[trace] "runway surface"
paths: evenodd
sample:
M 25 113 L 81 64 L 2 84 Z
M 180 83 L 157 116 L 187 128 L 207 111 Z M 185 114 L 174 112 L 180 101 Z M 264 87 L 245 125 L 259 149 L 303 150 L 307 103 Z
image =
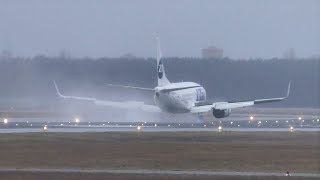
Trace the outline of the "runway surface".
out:
M 258 131 L 311 131 L 320 132 L 320 117 L 318 114 L 310 113 L 297 116 L 298 115 L 282 114 L 265 114 L 261 113 L 256 115 L 240 114 L 235 114 L 231 117 L 224 119 L 213 119 L 210 121 L 206 121 L 196 120 L 191 122 L 185 121 L 175 121 L 173 120 L 169 122 L 165 120 L 157 122 L 151 121 L 133 121 L 128 121 L 122 122 L 116 121 L 109 117 L 107 121 L 102 118 L 94 121 L 88 117 L 84 118 L 79 117 L 74 119 L 66 118 L 45 117 L 41 118 L 12 118 L 8 117 L 4 118 L 0 121 L 0 133 L 11 133 L 44 132 L 131 132 L 135 131 L 160 132 L 203 131 L 249 131 L 253 132 Z
M 70 128 L 70 127 L 65 128 L 61 127 L 47 127 L 47 131 L 42 128 L 18 128 L 0 129 L 0 133 L 20 133 L 43 132 L 135 132 L 139 131 L 144 132 L 193 132 L 191 131 L 198 132 L 203 132 L 210 131 L 217 132 L 222 131 L 245 132 L 263 132 L 267 131 L 272 132 L 286 132 L 290 131 L 295 132 L 293 131 L 308 132 L 320 132 L 320 128 L 296 128 L 292 129 L 288 128 L 224 128 L 220 130 L 219 128 L 187 128 L 165 127 L 154 127 L 142 126 L 144 127 L 138 126 L 141 128 L 135 127 L 118 126 L 116 127 L 74 127 Z
M 132 170 L 114 170 L 110 169 L 100 170 L 93 169 L 89 170 L 79 169 L 35 169 L 37 168 L 24 169 L 2 168 L 1 170 L 0 168 L 0 173 L 16 173 L 20 172 L 41 173 L 79 173 L 102 174 L 142 174 L 149 175 L 147 174 L 176 175 L 202 175 L 215 176 L 219 175 L 226 176 L 267 176 L 282 177 L 287 175 L 284 173 L 278 173 L 256 172 L 226 172 L 204 171 L 185 171 L 163 170 L 146 170 L 142 169 Z M 291 176 L 300 177 L 319 177 L 320 179 L 320 174 L 304 173 L 290 173 Z
M 155 132 L 161 132 L 204 131 L 241 131 L 239 132 L 247 131 L 251 132 L 262 131 L 297 131 L 320 132 L 320 120 L 316 118 L 289 120 L 275 120 L 271 118 L 267 120 L 245 120 L 223 121 L 224 120 L 208 122 L 182 123 L 174 123 L 136 122 L 106 122 L 100 121 L 96 122 L 84 121 L 56 121 L 54 118 L 41 121 L 35 118 L 30 118 L 26 119 L 20 118 L 18 119 L 4 119 L 2 123 L 0 123 L 0 133 L 17 133 L 40 132 L 132 132 L 136 131 Z

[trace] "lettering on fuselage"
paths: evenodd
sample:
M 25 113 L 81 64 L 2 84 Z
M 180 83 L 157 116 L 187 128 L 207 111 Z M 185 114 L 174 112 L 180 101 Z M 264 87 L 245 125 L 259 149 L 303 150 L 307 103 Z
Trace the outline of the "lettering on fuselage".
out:
M 206 100 L 206 92 L 204 88 L 200 86 L 195 87 L 193 86 L 184 86 L 186 87 L 180 86 L 182 87 L 177 87 L 173 90 L 168 92 L 158 91 L 156 92 L 154 97 L 156 103 L 163 111 L 173 113 L 182 113 L 189 112 L 190 110 L 190 106 L 194 105 L 197 102 L 201 102 Z
M 172 93 L 159 93 L 157 97 L 157 95 L 153 96 L 155 97 L 155 101 L 158 106 L 165 112 L 174 113 L 184 113 L 189 112 L 189 108 L 188 110 L 179 100 L 178 96 L 176 96 L 174 92 L 170 92 Z
M 200 89 L 196 89 L 196 101 L 204 101 L 206 99 L 206 95 L 204 91 L 202 90 L 204 89 L 198 88 Z

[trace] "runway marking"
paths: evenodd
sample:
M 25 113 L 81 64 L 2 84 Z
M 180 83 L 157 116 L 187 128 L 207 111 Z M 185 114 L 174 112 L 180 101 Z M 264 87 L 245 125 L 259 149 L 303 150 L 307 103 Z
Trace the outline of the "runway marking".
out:
M 80 127 L 66 128 L 62 127 L 60 128 L 47 126 L 46 132 L 71 132 L 78 133 L 101 132 L 137 132 L 137 127 L 131 126 L 133 127 L 120 127 L 122 126 L 115 127 L 86 127 L 88 128 Z M 217 132 L 220 130 L 217 128 L 209 127 L 195 128 L 191 128 L 185 127 L 187 128 L 165 127 L 143 126 L 140 131 L 149 132 Z M 290 127 L 285 128 L 223 128 L 223 131 L 242 132 L 267 132 L 265 131 L 272 132 L 290 132 Z M 43 132 L 43 126 L 37 128 L 0 128 L 0 134 L 3 133 L 39 133 Z M 307 132 L 319 132 L 320 128 L 301 128 L 297 127 L 292 131 Z
M 23 169 L 5 168 L 1 168 L 0 173 L 6 173 L 10 172 L 17 173 L 21 172 L 40 173 L 77 173 L 100 174 L 150 174 L 157 175 L 155 174 L 164 175 L 205 175 L 214 176 L 218 175 L 227 176 L 274 176 L 281 177 L 286 175 L 284 171 L 284 173 L 278 173 L 256 172 L 229 172 L 207 171 L 193 171 L 165 170 L 147 170 L 143 169 L 129 170 L 124 170 L 102 169 L 47 169 L 29 168 Z M 300 177 L 320 177 L 320 174 L 308 173 L 290 173 L 291 176 Z

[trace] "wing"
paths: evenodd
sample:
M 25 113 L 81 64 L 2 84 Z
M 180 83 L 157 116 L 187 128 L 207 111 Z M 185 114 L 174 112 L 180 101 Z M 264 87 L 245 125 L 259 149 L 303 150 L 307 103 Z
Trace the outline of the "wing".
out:
M 154 92 L 154 89 L 152 88 L 146 88 L 142 87 L 130 86 L 119 85 L 111 84 L 105 84 L 112 87 L 118 87 L 131 89 L 142 90 L 146 91 L 150 91 Z
M 210 111 L 212 109 L 226 110 L 227 109 L 239 108 L 243 107 L 252 106 L 258 104 L 268 103 L 272 102 L 276 102 L 284 100 L 289 97 L 291 83 L 289 82 L 286 96 L 278 98 L 260 99 L 247 101 L 229 102 L 216 102 L 212 103 L 204 102 L 197 103 L 192 107 L 191 108 L 191 112 L 194 113 L 202 113 Z
M 158 106 L 144 104 L 144 102 L 133 101 L 121 102 L 110 101 L 100 100 L 95 99 L 97 98 L 88 97 L 70 96 L 63 95 L 60 91 L 55 81 L 53 81 L 58 97 L 63 98 L 61 99 L 77 100 L 91 102 L 96 105 L 101 106 L 118 108 L 123 109 L 140 110 L 148 112 L 161 112 L 160 108 L 156 107 Z

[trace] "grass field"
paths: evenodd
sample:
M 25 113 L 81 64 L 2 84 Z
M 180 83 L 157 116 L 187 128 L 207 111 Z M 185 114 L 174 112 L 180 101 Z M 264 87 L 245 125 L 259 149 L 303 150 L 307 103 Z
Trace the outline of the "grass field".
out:
M 202 170 L 225 171 L 243 171 L 284 172 L 288 170 L 291 172 L 320 173 L 320 134 L 317 132 L 176 132 L 142 132 L 120 133 L 115 132 L 113 133 L 50 133 L 0 134 L 0 167 L 15 168 L 72 168 L 95 169 L 156 169 L 179 170 Z

